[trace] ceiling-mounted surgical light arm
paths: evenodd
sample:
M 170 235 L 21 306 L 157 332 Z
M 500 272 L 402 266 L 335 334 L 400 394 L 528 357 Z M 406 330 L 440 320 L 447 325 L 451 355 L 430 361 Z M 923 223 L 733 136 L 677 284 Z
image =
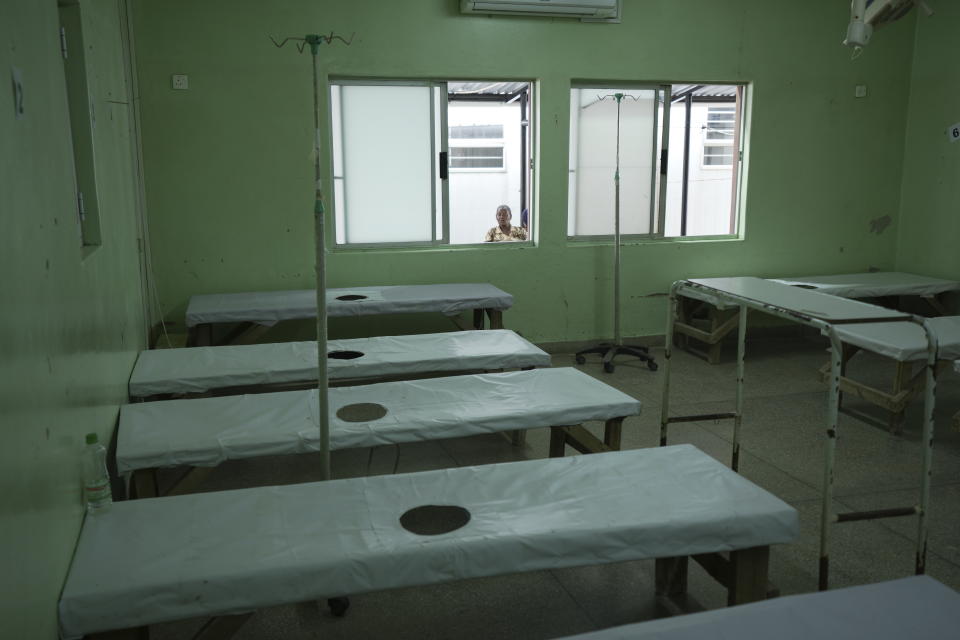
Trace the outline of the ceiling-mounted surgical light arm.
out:
M 843 44 L 848 46 L 852 46 L 856 49 L 864 47 L 868 44 L 873 31 L 873 26 L 866 22 L 865 17 L 867 0 L 852 0 L 851 5 L 851 17 Z
M 875 28 L 901 18 L 916 6 L 920 6 L 928 16 L 934 13 L 923 0 L 851 0 L 851 16 L 843 44 L 855 48 L 854 58 L 858 55 L 861 49 L 868 44 Z

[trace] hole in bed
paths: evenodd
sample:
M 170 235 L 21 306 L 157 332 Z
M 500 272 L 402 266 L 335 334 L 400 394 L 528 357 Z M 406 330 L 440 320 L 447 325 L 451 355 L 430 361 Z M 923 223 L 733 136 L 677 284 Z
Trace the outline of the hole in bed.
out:
M 387 410 L 384 406 L 374 403 L 357 403 L 344 406 L 337 411 L 336 416 L 340 419 L 347 422 L 368 422 L 380 419 L 387 414 Z
M 400 518 L 401 526 L 408 531 L 420 535 L 438 535 L 454 531 L 466 525 L 471 519 L 470 512 L 463 507 L 448 505 L 424 505 L 407 510 Z
M 364 353 L 358 351 L 344 350 L 334 351 L 328 352 L 328 358 L 342 360 L 350 360 L 362 357 Z
M 348 294 L 336 297 L 337 300 L 346 301 L 351 301 L 362 300 L 367 298 L 367 296 L 358 294 Z

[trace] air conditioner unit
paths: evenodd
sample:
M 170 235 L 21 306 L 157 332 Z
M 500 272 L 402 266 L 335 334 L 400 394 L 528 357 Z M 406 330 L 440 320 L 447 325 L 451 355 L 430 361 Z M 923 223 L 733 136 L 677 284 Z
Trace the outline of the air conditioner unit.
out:
M 595 20 L 616 20 L 619 16 L 619 6 L 620 0 L 460 0 L 461 13 L 474 13 L 508 15 L 523 15 L 565 17 Z

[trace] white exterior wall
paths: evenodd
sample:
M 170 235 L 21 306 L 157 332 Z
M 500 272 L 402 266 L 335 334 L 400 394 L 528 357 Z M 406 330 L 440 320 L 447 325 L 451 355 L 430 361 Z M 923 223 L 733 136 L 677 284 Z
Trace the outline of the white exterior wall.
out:
M 506 105 L 499 103 L 474 103 L 450 102 L 448 112 L 448 125 L 499 124 L 504 125 L 504 169 L 449 169 L 450 240 L 451 244 L 466 244 L 483 242 L 486 232 L 497 223 L 495 217 L 497 207 L 502 203 L 510 206 L 513 214 L 512 223 L 519 227 L 521 210 L 521 143 L 520 104 L 516 102 Z M 452 139 L 449 144 L 456 145 Z
M 687 224 L 687 236 L 712 235 L 725 235 L 731 232 L 729 226 L 732 195 L 732 166 L 704 166 L 703 161 L 703 146 L 705 141 L 708 103 L 693 103 L 691 111 L 691 127 Z M 678 236 L 680 232 L 680 215 L 682 200 L 683 150 L 686 105 L 679 103 L 672 106 L 670 121 L 670 145 L 665 227 L 667 236 Z

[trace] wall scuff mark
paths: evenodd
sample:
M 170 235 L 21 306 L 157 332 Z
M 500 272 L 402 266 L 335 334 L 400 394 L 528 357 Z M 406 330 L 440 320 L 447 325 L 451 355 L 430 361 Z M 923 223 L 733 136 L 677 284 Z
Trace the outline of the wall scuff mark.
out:
M 893 222 L 889 215 L 885 215 L 874 219 L 870 221 L 870 232 L 879 235 Z

